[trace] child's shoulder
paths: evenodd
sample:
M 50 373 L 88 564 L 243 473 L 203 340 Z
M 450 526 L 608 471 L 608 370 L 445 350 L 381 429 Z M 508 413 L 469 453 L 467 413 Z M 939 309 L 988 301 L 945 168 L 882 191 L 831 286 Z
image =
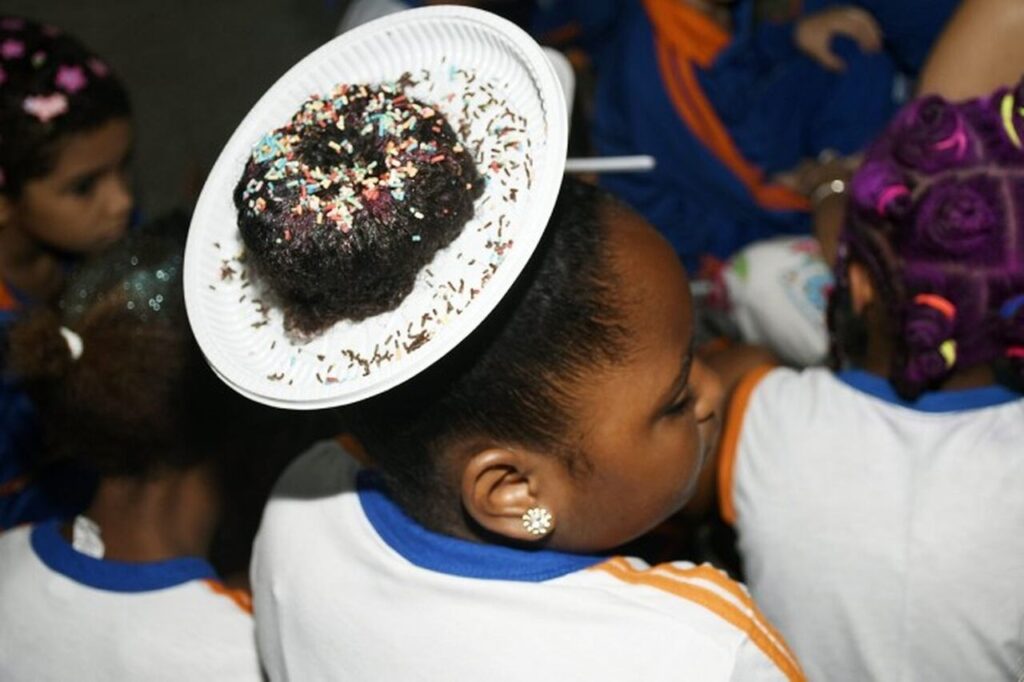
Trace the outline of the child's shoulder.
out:
M 796 417 L 820 402 L 824 396 L 833 394 L 839 384 L 832 371 L 823 367 L 796 369 L 785 367 L 764 366 L 750 372 L 739 382 L 730 400 L 728 419 L 732 420 L 745 414 L 753 408 L 773 413 L 778 412 L 780 416 Z
M 647 627 L 639 620 L 657 619 L 668 636 L 675 630 L 689 638 L 698 637 L 707 641 L 709 646 L 732 652 L 738 667 L 760 668 L 775 673 L 771 677 L 794 680 L 803 679 L 800 667 L 784 640 L 760 612 L 744 586 L 728 577 L 725 573 L 708 564 L 696 565 L 686 562 L 672 562 L 651 566 L 637 559 L 619 556 L 596 565 L 587 572 L 593 585 L 614 594 L 616 598 L 626 602 L 625 609 L 633 612 L 638 620 L 637 627 Z

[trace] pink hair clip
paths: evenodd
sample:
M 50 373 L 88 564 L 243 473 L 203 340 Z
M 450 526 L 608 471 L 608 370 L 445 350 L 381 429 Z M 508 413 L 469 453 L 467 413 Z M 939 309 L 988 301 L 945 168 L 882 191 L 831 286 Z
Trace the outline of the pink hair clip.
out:
M 0 44 L 0 56 L 4 59 L 16 59 L 24 56 L 25 50 L 25 43 L 19 40 L 10 38 L 1 43 Z
M 106 63 L 97 57 L 90 57 L 87 62 L 88 67 L 96 77 L 103 78 L 109 75 L 110 70 Z
M 32 96 L 28 97 L 24 100 L 23 107 L 24 111 L 38 119 L 41 123 L 46 123 L 55 118 L 65 113 L 68 109 L 68 101 L 66 96 L 61 93 L 51 93 L 53 94 L 42 96 Z
M 946 298 L 936 294 L 919 294 L 914 297 L 913 302 L 918 305 L 921 305 L 935 309 L 952 322 L 956 316 L 956 306 Z
M 84 69 L 80 66 L 76 65 L 70 66 L 61 64 L 55 77 L 55 85 L 69 94 L 73 94 L 85 88 L 88 82 Z
M 1020 359 L 1024 360 L 1024 346 L 1012 346 L 1007 349 L 1005 355 L 1011 359 Z

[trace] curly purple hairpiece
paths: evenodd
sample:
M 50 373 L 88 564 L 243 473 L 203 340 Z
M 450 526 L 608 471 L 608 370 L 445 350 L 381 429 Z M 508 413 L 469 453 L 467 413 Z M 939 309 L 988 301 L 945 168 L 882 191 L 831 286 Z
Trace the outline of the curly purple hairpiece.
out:
M 867 152 L 864 163 L 852 181 L 850 210 L 841 241 L 835 301 L 849 294 L 848 265 L 853 259 L 867 266 L 894 325 L 896 355 L 891 366 L 890 382 L 903 397 L 913 400 L 926 390 L 937 388 L 957 369 L 1004 360 L 1024 381 L 1024 81 L 1014 89 L 1002 89 L 987 97 L 955 105 L 933 95 L 908 104 Z M 835 314 L 830 314 L 830 326 L 836 335 Z

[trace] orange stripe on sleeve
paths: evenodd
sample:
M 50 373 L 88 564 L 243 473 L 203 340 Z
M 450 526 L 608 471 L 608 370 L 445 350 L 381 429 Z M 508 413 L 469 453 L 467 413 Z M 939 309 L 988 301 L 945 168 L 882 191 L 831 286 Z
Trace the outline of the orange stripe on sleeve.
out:
M 219 581 L 212 579 L 203 580 L 214 593 L 228 598 L 236 604 L 241 610 L 250 615 L 253 613 L 251 596 L 249 592 L 241 589 L 235 589 L 229 588 Z
M 768 619 L 762 614 L 751 596 L 741 584 L 731 579 L 722 571 L 708 564 L 701 565 L 686 569 L 681 569 L 667 564 L 657 567 L 667 572 L 678 574 L 682 577 L 689 577 L 707 581 L 732 594 L 737 601 L 751 610 L 760 626 L 766 631 L 776 644 L 795 665 L 799 665 L 795 656 L 789 648 L 785 640 Z
M 726 422 L 717 457 L 718 467 L 718 493 L 720 511 L 723 519 L 731 525 L 735 525 L 736 515 L 733 497 L 733 479 L 734 469 L 744 417 L 754 390 L 760 382 L 774 367 L 769 365 L 755 368 L 741 380 L 730 401 L 726 416 Z
M 764 618 L 753 608 L 747 614 L 738 606 L 709 589 L 699 585 L 675 579 L 659 572 L 665 565 L 645 570 L 637 569 L 621 556 L 596 566 L 594 570 L 600 570 L 628 584 L 647 586 L 690 601 L 709 610 L 744 633 L 791 682 L 801 682 L 805 680 L 804 674 L 782 640 L 769 635 Z M 671 569 L 683 573 L 681 569 Z
M 0 497 L 17 494 L 23 490 L 30 484 L 31 480 L 30 476 L 26 475 L 22 475 L 0 483 Z
M 765 181 L 762 170 L 748 161 L 736 145 L 726 127 L 705 94 L 693 70 L 694 64 L 706 69 L 728 43 L 730 36 L 699 11 L 675 0 L 643 0 L 654 30 L 659 70 L 674 108 L 697 139 L 724 164 L 747 189 L 759 205 L 771 210 L 808 211 L 811 207 L 805 197 L 787 187 Z

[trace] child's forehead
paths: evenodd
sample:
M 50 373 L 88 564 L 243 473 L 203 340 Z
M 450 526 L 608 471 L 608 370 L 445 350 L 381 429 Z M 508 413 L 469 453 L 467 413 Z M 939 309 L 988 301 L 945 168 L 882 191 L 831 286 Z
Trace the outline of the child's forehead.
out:
M 667 342 L 678 347 L 688 347 L 692 336 L 692 305 L 686 273 L 675 251 L 659 232 L 632 210 L 618 205 L 610 205 L 599 211 L 600 219 L 606 222 L 609 231 L 608 245 L 617 288 L 611 295 L 621 308 L 621 312 L 630 325 L 629 334 L 640 346 L 660 346 Z
M 101 170 L 108 166 L 119 164 L 129 152 L 133 141 L 133 128 L 128 118 L 113 118 L 97 127 L 84 131 L 69 134 L 61 138 L 55 148 L 52 170 L 53 176 L 69 178 Z

